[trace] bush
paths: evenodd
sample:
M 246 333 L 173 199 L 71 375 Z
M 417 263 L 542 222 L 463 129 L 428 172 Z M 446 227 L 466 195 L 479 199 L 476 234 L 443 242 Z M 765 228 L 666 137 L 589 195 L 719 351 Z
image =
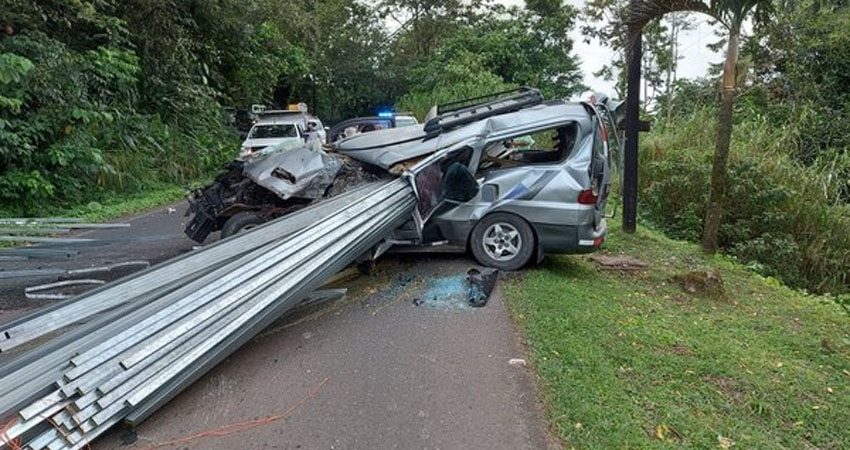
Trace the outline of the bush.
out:
M 850 257 L 850 207 L 840 201 L 845 181 L 835 174 L 848 168 L 838 159 L 831 165 L 803 166 L 789 152 L 782 150 L 786 129 L 752 118 L 736 125 L 728 174 L 727 195 L 720 235 L 721 248 L 763 274 L 780 278 L 790 285 L 816 292 L 848 292 Z M 714 121 L 714 111 L 707 107 L 668 124 L 661 124 L 643 142 L 641 153 L 642 214 L 672 235 L 695 241 L 701 236 L 709 183 L 714 129 L 705 125 Z
M 0 211 L 15 215 L 40 215 L 95 199 L 134 193 L 143 190 L 186 184 L 208 174 L 231 155 L 237 147 L 234 134 L 225 127 L 219 107 L 207 89 L 183 89 L 191 101 L 167 122 L 157 113 L 146 112 L 139 101 L 140 61 L 135 52 L 125 46 L 107 43 L 93 48 L 77 49 L 38 30 L 25 30 L 0 40 L 0 159 Z

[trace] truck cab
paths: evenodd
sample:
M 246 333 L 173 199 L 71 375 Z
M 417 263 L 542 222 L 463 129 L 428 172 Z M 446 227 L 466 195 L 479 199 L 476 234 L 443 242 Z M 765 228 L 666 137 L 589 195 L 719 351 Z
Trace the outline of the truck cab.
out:
M 305 104 L 301 103 L 292 105 L 287 110 L 262 110 L 258 112 L 258 119 L 251 128 L 242 144 L 239 154 L 239 159 L 249 159 L 269 152 L 290 149 L 301 145 L 312 138 L 324 143 L 326 133 L 322 123 L 317 117 L 310 115 Z

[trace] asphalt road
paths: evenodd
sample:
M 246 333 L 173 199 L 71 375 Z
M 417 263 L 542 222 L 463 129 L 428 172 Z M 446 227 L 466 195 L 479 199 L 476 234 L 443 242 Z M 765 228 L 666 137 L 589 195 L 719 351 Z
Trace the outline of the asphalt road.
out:
M 276 323 L 165 406 L 132 432 L 117 429 L 93 443 L 94 449 L 266 449 L 547 449 L 560 447 L 547 431 L 531 368 L 508 362 L 514 358 L 525 358 L 523 345 L 510 319 L 497 286 L 486 307 L 472 309 L 465 304 L 461 279 L 466 270 L 475 264 L 464 256 L 387 255 L 379 262 L 373 275 L 357 277 L 341 286 L 349 289 L 346 298 L 288 316 Z M 97 264 L 130 256 L 157 262 L 191 249 L 194 243 L 182 237 L 182 211 L 172 215 L 162 209 L 131 219 L 132 229 L 108 232 L 116 239 L 126 236 L 143 237 L 142 242 L 119 240 L 90 253 L 91 262 L 80 256 L 76 263 Z M 18 304 L 6 296 L 13 290 L 6 287 L 0 294 L 0 304 Z

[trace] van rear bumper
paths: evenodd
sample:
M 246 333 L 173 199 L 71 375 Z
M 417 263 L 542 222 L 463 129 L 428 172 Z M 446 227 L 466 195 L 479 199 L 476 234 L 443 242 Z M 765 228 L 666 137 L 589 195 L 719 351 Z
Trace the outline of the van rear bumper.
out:
M 574 226 L 570 225 L 542 224 L 533 224 L 539 241 L 539 246 L 547 253 L 575 254 L 595 252 L 607 238 L 607 225 L 604 220 L 596 227 L 590 224 Z

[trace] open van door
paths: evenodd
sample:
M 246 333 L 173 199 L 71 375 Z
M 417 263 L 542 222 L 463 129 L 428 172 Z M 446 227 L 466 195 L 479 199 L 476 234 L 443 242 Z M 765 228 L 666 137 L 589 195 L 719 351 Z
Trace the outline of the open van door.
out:
M 596 198 L 594 220 L 596 228 L 601 224 L 605 216 L 605 209 L 610 192 L 611 186 L 611 174 L 612 170 L 611 157 L 611 151 L 609 145 L 609 127 L 606 122 L 606 118 L 609 114 L 607 110 L 605 115 L 602 114 L 596 104 L 592 103 L 587 105 L 593 110 L 592 118 L 593 130 L 593 157 L 590 167 L 591 189 Z M 596 100 L 592 97 L 592 101 Z

